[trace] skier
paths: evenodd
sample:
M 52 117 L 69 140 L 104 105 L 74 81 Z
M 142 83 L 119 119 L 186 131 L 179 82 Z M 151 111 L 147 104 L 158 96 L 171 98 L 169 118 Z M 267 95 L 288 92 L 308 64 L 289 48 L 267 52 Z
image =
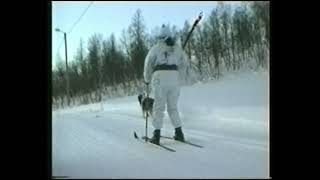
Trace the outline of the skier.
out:
M 153 133 L 153 137 L 151 138 L 151 142 L 155 144 L 160 144 L 160 132 L 163 125 L 163 120 L 165 108 L 167 104 L 167 111 L 170 118 L 171 122 L 175 129 L 175 134 L 174 139 L 180 141 L 184 142 L 184 135 L 182 131 L 182 124 L 179 115 L 177 106 L 178 100 L 180 93 L 180 86 L 182 81 L 186 75 L 187 61 L 187 57 L 182 48 L 178 46 L 168 26 L 162 25 L 158 39 L 157 44 L 152 47 L 148 53 L 145 60 L 144 69 L 144 79 L 147 86 L 147 91 L 151 92 L 149 84 L 152 83 L 152 89 L 154 96 L 153 119 L 152 123 L 155 129 Z

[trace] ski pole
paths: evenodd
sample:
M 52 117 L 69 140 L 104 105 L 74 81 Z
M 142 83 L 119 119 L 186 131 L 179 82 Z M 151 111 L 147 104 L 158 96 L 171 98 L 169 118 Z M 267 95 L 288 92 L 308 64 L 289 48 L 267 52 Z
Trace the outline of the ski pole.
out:
M 145 141 L 147 142 L 148 134 L 148 130 L 147 132 L 148 128 L 148 110 L 146 113 L 146 130 L 145 128 L 146 137 Z M 146 98 L 147 104 L 149 104 L 148 100 L 149 102 L 149 83 L 146 83 L 147 87 L 147 100 Z

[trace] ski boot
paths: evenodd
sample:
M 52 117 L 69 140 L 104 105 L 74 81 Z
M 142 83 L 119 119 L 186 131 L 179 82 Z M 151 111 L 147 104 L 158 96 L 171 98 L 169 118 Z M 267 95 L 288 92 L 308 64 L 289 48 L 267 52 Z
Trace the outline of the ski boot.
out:
M 184 139 L 184 135 L 182 131 L 181 127 L 177 127 L 179 128 L 175 128 L 175 134 L 174 139 L 178 141 L 184 142 L 185 140 Z
M 150 140 L 151 143 L 159 145 L 160 141 L 160 131 L 161 130 L 158 129 L 154 130 L 153 135 L 153 136 Z

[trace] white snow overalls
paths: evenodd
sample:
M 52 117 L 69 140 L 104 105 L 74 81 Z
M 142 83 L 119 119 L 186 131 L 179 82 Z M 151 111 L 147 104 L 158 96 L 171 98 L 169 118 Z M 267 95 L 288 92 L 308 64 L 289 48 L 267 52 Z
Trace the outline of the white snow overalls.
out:
M 178 111 L 178 105 L 177 107 L 178 100 L 180 93 L 180 87 L 181 79 L 184 78 L 187 65 L 187 57 L 183 51 L 182 48 L 176 45 L 172 46 L 168 46 L 163 42 L 158 42 L 149 52 L 146 57 L 144 67 L 144 78 L 146 82 L 150 82 L 152 79 L 151 85 L 154 96 L 153 119 L 152 123 L 155 129 L 161 129 L 163 126 L 163 122 L 165 107 L 167 104 L 167 111 L 171 121 L 172 125 L 176 128 L 182 126 Z

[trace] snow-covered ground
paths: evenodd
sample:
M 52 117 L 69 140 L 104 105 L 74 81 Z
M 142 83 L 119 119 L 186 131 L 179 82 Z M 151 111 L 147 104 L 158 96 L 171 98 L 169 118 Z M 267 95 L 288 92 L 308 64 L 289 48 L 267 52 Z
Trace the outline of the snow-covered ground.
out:
M 142 117 L 141 110 L 137 100 L 137 96 L 133 96 L 108 100 L 102 103 L 81 106 L 52 112 L 52 176 L 67 176 L 71 178 L 269 178 L 269 74 L 262 72 L 243 72 L 230 74 L 221 79 L 182 88 L 179 105 L 180 114 L 184 124 L 183 129 L 187 140 L 204 146 L 204 148 L 199 148 L 162 138 L 161 143 L 175 149 L 176 153 L 168 151 L 135 140 L 133 136 L 134 131 L 141 135 L 145 134 L 145 122 Z M 166 114 L 164 121 L 163 135 L 173 136 L 174 130 Z M 151 122 L 148 131 L 150 137 L 153 130 Z

